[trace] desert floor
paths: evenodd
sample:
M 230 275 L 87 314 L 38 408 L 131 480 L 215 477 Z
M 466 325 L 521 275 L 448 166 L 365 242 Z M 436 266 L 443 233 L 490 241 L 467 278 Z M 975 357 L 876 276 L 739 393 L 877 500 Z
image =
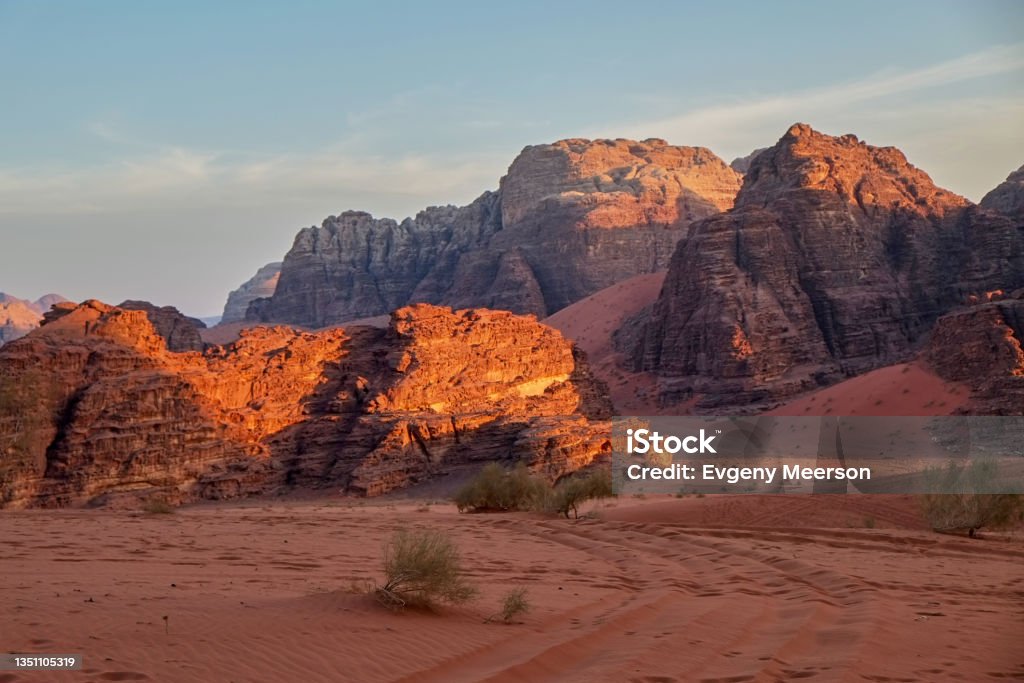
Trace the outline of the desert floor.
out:
M 595 507 L 592 518 L 570 521 L 523 514 L 459 515 L 449 504 L 326 501 L 254 502 L 194 506 L 163 515 L 98 510 L 9 512 L 0 515 L 0 651 L 85 654 L 85 671 L 0 673 L 0 681 L 644 681 L 970 681 L 1024 679 L 1024 537 L 1019 533 L 973 540 L 926 531 L 911 499 L 851 495 L 847 496 L 723 496 L 621 500 Z M 449 530 L 460 545 L 480 598 L 469 606 L 426 612 L 390 613 L 358 590 L 361 583 L 379 581 L 383 542 L 400 527 L 429 527 Z M 510 587 L 527 586 L 533 608 L 518 624 L 483 623 Z

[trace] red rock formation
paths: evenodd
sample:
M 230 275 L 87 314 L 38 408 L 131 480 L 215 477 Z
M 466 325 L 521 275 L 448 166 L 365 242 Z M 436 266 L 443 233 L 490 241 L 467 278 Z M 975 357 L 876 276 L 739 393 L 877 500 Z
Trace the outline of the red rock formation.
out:
M 282 491 L 296 486 L 329 486 L 372 495 L 420 481 L 472 460 L 520 459 L 555 478 L 589 463 L 607 448 L 607 423 L 594 422 L 610 412 L 603 388 L 591 378 L 583 360 L 558 333 L 532 320 L 507 313 L 417 306 L 396 311 L 389 329 L 358 327 L 307 333 L 282 327 L 246 329 L 235 343 L 201 352 L 172 353 L 144 311 L 130 311 L 91 301 L 75 307 L 57 307 L 40 329 L 0 350 L 0 503 L 12 507 L 118 503 L 156 494 L 173 502 Z
M 1024 415 L 1024 311 L 1024 292 L 1019 291 L 1004 299 L 979 303 L 953 311 L 939 318 L 922 353 L 923 359 L 944 379 L 966 383 L 973 391 L 968 412 L 983 415 Z
M 275 292 L 281 269 L 281 262 L 274 262 L 261 267 L 254 276 L 230 293 L 225 304 L 220 323 L 231 323 L 245 320 L 249 304 L 256 299 L 271 297 Z
M 146 301 L 127 300 L 117 306 L 126 310 L 139 310 L 144 311 L 158 333 L 165 339 L 168 349 L 175 352 L 194 351 L 202 351 L 204 347 L 199 331 L 206 328 L 205 323 L 198 319 L 185 316 L 176 308 L 172 306 L 158 307 Z
M 979 205 L 983 208 L 998 212 L 1019 221 L 1024 221 L 1024 165 L 1008 176 L 1006 180 L 984 196 Z
M 976 208 L 963 198 L 935 186 L 926 174 L 910 165 L 897 149 L 870 147 L 851 135 L 834 138 L 798 123 L 775 146 L 754 156 L 733 210 L 698 222 L 676 250 L 660 297 L 647 321 L 633 354 L 636 368 L 659 374 L 663 401 L 671 403 L 696 397 L 699 411 L 781 397 L 906 358 L 939 315 L 975 294 L 1002 287 L 1011 289 L 1024 283 L 1024 250 L 1018 230 L 1008 219 Z
M 545 315 L 630 276 L 664 269 L 676 243 L 692 222 L 731 207 L 741 177 L 707 149 L 671 146 L 660 140 L 573 140 L 528 147 L 515 159 L 497 192 L 488 192 L 466 207 L 432 207 L 400 223 L 355 211 L 328 218 L 321 227 L 301 230 L 287 256 L 273 297 L 252 303 L 250 318 L 316 327 L 387 312 L 410 302 L 440 303 L 454 307 L 487 307 Z
M 17 298 L 0 292 L 0 346 L 23 336 L 38 326 L 44 313 L 50 309 L 51 305 L 66 301 L 58 294 L 48 294 L 33 302 Z

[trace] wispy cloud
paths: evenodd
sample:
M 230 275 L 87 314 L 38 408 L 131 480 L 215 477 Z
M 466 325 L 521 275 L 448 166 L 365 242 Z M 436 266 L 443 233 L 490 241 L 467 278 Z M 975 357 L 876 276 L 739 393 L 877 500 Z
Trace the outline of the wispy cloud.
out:
M 75 169 L 45 168 L 0 170 L 0 214 L 57 214 L 111 212 L 181 207 L 285 205 L 299 203 L 326 203 L 334 196 L 340 201 L 353 201 L 352 197 L 367 196 L 369 206 L 335 208 L 374 208 L 385 194 L 410 200 L 390 202 L 391 206 L 419 206 L 447 198 L 460 199 L 496 184 L 495 160 L 462 155 L 444 158 L 421 155 L 407 155 L 393 158 L 328 151 L 316 153 L 259 157 L 172 147 L 117 162 Z
M 888 70 L 876 73 L 855 81 L 785 94 L 731 100 L 686 112 L 680 115 L 616 126 L 614 134 L 636 137 L 655 136 L 670 137 L 675 141 L 690 144 L 711 144 L 715 141 L 730 141 L 738 133 L 744 136 L 752 128 L 759 129 L 767 123 L 777 128 L 781 120 L 792 124 L 794 116 L 806 119 L 889 97 L 939 86 L 950 86 L 982 78 L 1024 71 L 1024 42 L 1011 45 L 999 46 L 926 67 L 899 72 Z M 956 99 L 954 91 L 949 94 L 949 99 Z M 760 144 L 765 140 L 759 136 Z

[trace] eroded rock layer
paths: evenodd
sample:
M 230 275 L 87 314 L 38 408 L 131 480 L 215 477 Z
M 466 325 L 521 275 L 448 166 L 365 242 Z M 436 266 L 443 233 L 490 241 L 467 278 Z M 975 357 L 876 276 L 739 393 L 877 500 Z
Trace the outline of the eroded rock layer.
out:
M 488 307 L 544 316 L 625 278 L 665 268 L 675 246 L 692 222 L 730 208 L 741 177 L 708 149 L 670 146 L 662 140 L 570 140 L 528 147 L 512 163 L 497 192 L 487 192 L 466 207 L 432 207 L 401 223 L 360 212 L 347 212 L 300 232 L 286 258 L 273 296 L 252 303 L 249 318 L 317 327 L 384 313 L 409 303 L 424 302 L 461 307 Z
M 1019 225 L 1007 217 L 975 207 L 965 199 L 935 186 L 926 174 L 909 164 L 897 149 L 867 146 L 854 136 L 830 137 L 797 123 L 773 147 L 754 156 L 733 209 L 695 224 L 689 237 L 678 244 L 659 300 L 632 338 L 635 367 L 660 375 L 662 402 L 673 403 L 694 398 L 698 409 L 757 402 L 789 395 L 907 357 L 942 313 L 974 296 L 998 288 L 1012 289 L 1024 283 L 1024 250 Z
M 330 487 L 371 496 L 418 482 L 476 460 L 520 460 L 556 479 L 608 452 L 607 392 L 592 378 L 580 353 L 556 331 L 528 318 L 490 310 L 455 310 L 424 305 L 399 309 L 388 328 L 358 327 L 307 333 L 284 327 L 246 329 L 238 341 L 201 352 L 172 353 L 144 310 L 127 310 L 92 301 L 53 311 L 40 329 L 0 350 L 0 504 L 11 507 L 120 504 L 155 495 L 173 502 L 285 491 L 297 487 Z

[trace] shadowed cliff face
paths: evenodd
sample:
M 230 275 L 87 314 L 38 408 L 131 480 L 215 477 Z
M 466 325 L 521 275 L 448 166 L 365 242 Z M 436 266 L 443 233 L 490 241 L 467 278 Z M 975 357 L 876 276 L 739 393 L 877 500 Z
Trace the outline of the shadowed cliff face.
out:
M 488 192 L 466 207 L 431 207 L 400 223 L 356 211 L 328 218 L 320 228 L 302 229 L 285 259 L 274 295 L 250 305 L 249 319 L 317 327 L 387 312 L 408 303 L 425 302 L 461 307 L 491 307 L 544 316 L 625 278 L 665 268 L 677 242 L 692 222 L 731 207 L 741 177 L 707 149 L 671 146 L 660 140 L 572 140 L 527 147 L 512 164 L 497 192 Z
M 1008 176 L 1006 180 L 984 196 L 979 205 L 983 208 L 998 212 L 1018 221 L 1024 221 L 1024 165 Z
M 1011 289 L 1024 283 L 1024 251 L 1019 226 L 1007 218 L 972 206 L 967 200 L 935 186 L 926 174 L 910 165 L 897 149 L 866 146 L 853 136 L 829 137 L 798 123 L 775 146 L 754 156 L 733 210 L 698 222 L 675 252 L 659 299 L 645 321 L 632 352 L 636 367 L 661 376 L 663 401 L 671 403 L 697 396 L 699 408 L 750 403 L 789 395 L 907 357 L 941 314 L 975 294 L 999 288 Z
M 296 487 L 333 487 L 371 496 L 417 482 L 475 460 L 521 459 L 553 479 L 588 464 L 607 450 L 607 424 L 595 421 L 609 416 L 606 392 L 590 375 L 582 356 L 559 333 L 530 319 L 502 312 L 417 306 L 397 310 L 388 329 L 360 327 L 305 333 L 282 327 L 248 329 L 236 343 L 199 352 L 173 353 L 145 313 L 89 302 L 52 313 L 42 328 L 0 350 L 0 504 L 13 507 L 129 503 L 141 496 L 159 495 L 173 502 L 277 492 Z

